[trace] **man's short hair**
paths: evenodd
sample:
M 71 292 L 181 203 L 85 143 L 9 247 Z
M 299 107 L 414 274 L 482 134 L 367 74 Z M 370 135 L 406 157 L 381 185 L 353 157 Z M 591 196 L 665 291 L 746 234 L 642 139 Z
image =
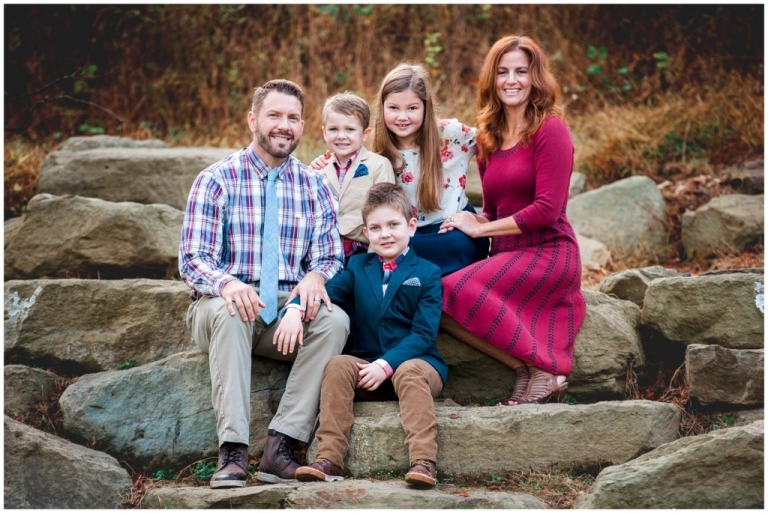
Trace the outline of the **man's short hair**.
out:
M 370 188 L 366 195 L 362 209 L 362 215 L 364 223 L 366 223 L 368 215 L 375 210 L 382 207 L 389 207 L 403 214 L 407 222 L 414 217 L 413 209 L 410 201 L 404 189 L 399 184 L 385 183 L 377 183 Z
M 333 111 L 348 116 L 355 116 L 360 122 L 364 130 L 369 127 L 370 119 L 370 110 L 368 102 L 356 95 L 346 91 L 333 96 L 327 99 L 324 105 L 322 115 L 322 121 L 325 126 L 328 111 Z
M 252 112 L 257 116 L 268 93 L 273 91 L 288 95 L 293 96 L 299 99 L 301 106 L 301 114 L 303 115 L 305 97 L 303 91 L 299 85 L 291 81 L 283 79 L 274 79 L 255 89 L 252 106 Z

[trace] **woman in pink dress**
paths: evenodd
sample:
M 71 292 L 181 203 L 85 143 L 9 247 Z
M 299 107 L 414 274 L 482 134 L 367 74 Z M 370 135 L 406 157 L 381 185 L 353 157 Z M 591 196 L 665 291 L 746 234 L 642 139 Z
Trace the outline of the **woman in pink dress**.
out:
M 560 87 L 549 72 L 546 56 L 538 45 L 528 37 L 508 36 L 496 42 L 485 59 L 478 85 L 478 113 L 477 122 L 478 167 L 482 183 L 483 209 L 481 216 L 462 211 L 449 217 L 440 228 L 444 231 L 457 229 L 473 237 L 492 237 L 490 257 L 443 278 L 443 315 L 441 326 L 450 334 L 513 368 L 518 375 L 512 394 L 503 404 L 512 405 L 545 401 L 554 395 L 561 396 L 567 386 L 566 379 L 571 370 L 574 342 L 587 309 L 581 289 L 581 263 L 575 235 L 566 216 L 566 208 L 574 149 L 563 111 L 556 103 Z

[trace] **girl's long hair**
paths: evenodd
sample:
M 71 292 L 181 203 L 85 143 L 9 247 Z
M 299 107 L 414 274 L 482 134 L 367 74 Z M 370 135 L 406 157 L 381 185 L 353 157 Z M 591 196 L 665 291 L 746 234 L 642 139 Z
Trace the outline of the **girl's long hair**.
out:
M 502 56 L 511 51 L 520 50 L 527 55 L 529 62 L 528 72 L 531 82 L 531 91 L 524 115 L 527 126 L 520 136 L 520 143 L 525 147 L 547 117 L 554 116 L 565 120 L 564 110 L 556 104 L 560 95 L 560 87 L 549 70 L 549 64 L 546 55 L 536 42 L 527 37 L 511 35 L 499 40 L 493 45 L 485 59 L 478 82 L 478 114 L 476 118 L 477 134 L 478 158 L 484 162 L 490 154 L 500 149 L 505 135 L 508 129 L 504 106 L 499 99 L 496 92 L 497 69 Z
M 382 82 L 376 100 L 376 112 L 374 124 L 374 132 L 373 151 L 387 158 L 392 164 L 395 172 L 401 172 L 405 166 L 405 161 L 396 146 L 396 136 L 387 129 L 384 119 L 384 102 L 389 95 L 407 90 L 413 91 L 421 100 L 424 106 L 424 118 L 422 126 L 417 135 L 416 142 L 420 149 L 419 161 L 420 165 L 420 177 L 417 189 L 418 206 L 422 211 L 431 212 L 440 210 L 443 187 L 443 169 L 440 157 L 440 136 L 431 83 L 428 73 L 420 64 L 401 63 L 388 73 Z

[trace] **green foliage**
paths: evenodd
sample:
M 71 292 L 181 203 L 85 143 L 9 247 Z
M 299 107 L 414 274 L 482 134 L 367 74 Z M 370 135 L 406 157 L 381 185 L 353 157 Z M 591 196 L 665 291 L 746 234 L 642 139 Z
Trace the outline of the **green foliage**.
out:
M 83 133 L 86 135 L 91 135 L 104 134 L 106 129 L 96 126 L 92 126 L 87 123 L 82 123 L 78 128 L 78 132 Z
M 209 481 L 215 472 L 217 465 L 217 461 L 211 461 L 209 462 L 197 461 L 191 470 L 194 476 L 203 481 Z
M 717 431 L 717 430 L 729 428 L 734 426 L 734 420 L 732 416 L 728 415 L 722 415 L 710 414 L 709 418 L 713 423 L 710 431 Z
M 491 4 L 483 4 L 481 5 L 473 5 L 469 6 L 469 12 L 466 18 L 467 23 L 472 24 L 476 24 L 483 20 L 487 20 L 490 18 Z
M 500 477 L 492 473 L 491 476 L 491 482 L 495 484 L 501 484 L 506 483 L 506 479 Z
M 563 397 L 563 403 L 570 405 L 574 405 L 578 403 L 577 402 L 575 398 L 570 393 L 566 392 Z
M 151 474 L 150 477 L 154 479 L 161 480 L 178 480 L 178 474 L 171 469 L 160 469 Z
M 435 32 L 426 35 L 424 42 L 427 54 L 425 58 L 425 62 L 434 69 L 438 69 L 440 65 L 437 58 L 439 53 L 443 51 L 443 47 L 438 43 L 441 36 L 440 32 Z
M 670 58 L 668 54 L 664 52 L 658 52 L 653 54 L 654 59 L 656 59 L 656 67 L 661 70 L 662 70 L 668 67 L 670 63 Z
M 119 369 L 117 370 L 126 370 L 130 368 L 134 365 L 134 361 L 130 360 L 127 360 L 119 365 L 117 368 Z
M 541 490 L 541 486 L 538 484 L 536 480 L 528 480 L 522 478 L 518 480 L 519 484 L 525 487 L 530 488 L 534 490 Z

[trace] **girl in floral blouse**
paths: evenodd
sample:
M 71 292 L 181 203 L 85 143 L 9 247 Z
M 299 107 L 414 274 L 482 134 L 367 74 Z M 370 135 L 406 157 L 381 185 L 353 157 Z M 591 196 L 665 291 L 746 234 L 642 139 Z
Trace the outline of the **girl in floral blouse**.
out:
M 456 230 L 444 233 L 437 233 L 444 220 L 462 211 L 475 212 L 465 193 L 468 164 L 476 152 L 475 129 L 464 125 L 455 119 L 437 121 L 430 79 L 423 66 L 403 63 L 398 65 L 384 78 L 377 96 L 374 129 L 373 151 L 389 159 L 392 163 L 397 182 L 405 189 L 413 205 L 418 228 L 410 243 L 417 255 L 438 265 L 444 276 L 486 257 L 489 249 L 489 238 L 474 239 Z

